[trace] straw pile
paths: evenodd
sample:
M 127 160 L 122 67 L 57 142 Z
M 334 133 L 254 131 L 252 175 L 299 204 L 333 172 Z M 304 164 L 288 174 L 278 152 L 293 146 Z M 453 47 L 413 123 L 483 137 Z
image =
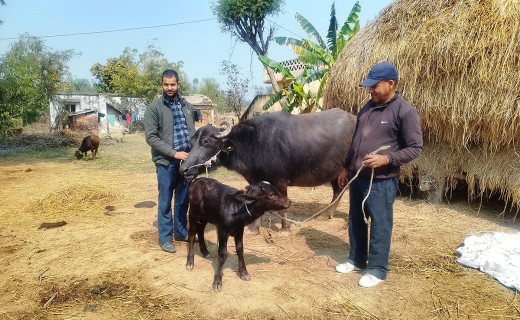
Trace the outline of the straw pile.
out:
M 82 214 L 95 215 L 104 212 L 107 205 L 114 202 L 119 196 L 106 187 L 87 184 L 85 185 L 77 185 L 69 186 L 63 189 L 50 193 L 35 203 L 30 211 L 40 214 L 67 216 L 77 214 Z
M 21 134 L 13 137 L 7 141 L 0 143 L 0 148 L 8 149 L 19 148 L 30 148 L 39 147 L 48 149 L 51 148 L 74 147 L 78 147 L 81 143 L 83 137 L 69 130 L 62 131 L 58 131 L 51 133 L 41 133 Z
M 513 186 L 516 190 L 506 191 L 503 182 L 510 178 L 508 169 L 511 165 L 520 168 L 520 2 L 512 0 L 441 0 L 437 1 L 415 0 L 396 0 L 382 11 L 377 18 L 360 31 L 345 47 L 331 73 L 324 95 L 324 109 L 338 107 L 356 114 L 369 99 L 367 90 L 358 86 L 372 66 L 381 61 L 388 61 L 396 66 L 400 75 L 398 90 L 420 111 L 425 144 L 425 154 L 429 148 L 439 151 L 442 145 L 448 148 L 449 154 L 434 154 L 427 160 L 444 164 L 449 176 L 451 171 L 483 173 L 497 175 L 493 180 L 478 176 L 482 187 L 498 190 L 507 197 L 514 197 L 515 204 L 520 204 L 518 193 L 519 183 Z M 476 161 L 477 167 L 471 168 L 465 161 L 474 156 L 476 149 L 480 149 L 479 156 L 490 167 L 484 167 L 482 162 Z M 511 161 L 503 168 L 499 167 L 504 160 L 494 164 L 488 159 L 498 154 Z M 444 161 L 442 157 L 449 157 L 453 162 Z
M 477 146 L 463 152 L 459 152 L 442 144 L 426 142 L 421 156 L 402 168 L 401 175 L 402 180 L 410 180 L 414 174 L 421 176 L 425 174 L 431 175 L 437 181 L 446 181 L 446 191 L 455 189 L 463 177 L 468 187 L 468 200 L 480 198 L 481 199 L 491 196 L 497 196 L 505 201 L 504 214 L 509 204 L 513 204 L 516 208 L 515 219 L 520 209 L 520 154 L 515 153 L 515 150 L 506 148 L 493 153 L 487 152 Z
M 88 314 L 93 314 L 92 318 L 102 318 L 109 313 L 110 317 L 119 318 L 134 319 L 138 314 L 139 318 L 154 319 L 203 319 L 192 302 L 185 298 L 172 296 L 168 294 L 154 295 L 151 289 L 143 282 L 139 280 L 141 276 L 138 272 L 130 270 L 110 271 L 92 278 L 78 279 L 69 279 L 57 278 L 44 281 L 40 287 L 38 293 L 40 304 L 40 315 L 44 312 L 50 314 L 63 315 L 71 313 L 83 312 L 83 316 L 89 318 Z M 94 316 L 97 312 L 98 317 Z

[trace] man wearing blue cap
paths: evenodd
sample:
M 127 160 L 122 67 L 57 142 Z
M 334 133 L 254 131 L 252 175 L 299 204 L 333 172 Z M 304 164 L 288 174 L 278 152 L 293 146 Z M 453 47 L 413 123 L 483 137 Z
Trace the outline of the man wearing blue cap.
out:
M 350 187 L 349 231 L 350 251 L 346 262 L 336 266 L 336 271 L 342 273 L 365 270 L 368 266 L 368 271 L 360 278 L 359 285 L 365 287 L 373 287 L 387 278 L 390 247 L 393 224 L 393 205 L 397 191 L 399 170 L 400 166 L 409 162 L 421 154 L 423 144 L 419 112 L 395 90 L 398 79 L 398 73 L 395 67 L 386 61 L 375 65 L 370 71 L 367 78 L 359 86 L 368 88 L 372 99 L 358 112 L 356 128 L 348 154 L 343 164 L 343 168 L 338 178 L 338 183 L 341 188 L 345 187 L 347 179 L 352 176 L 364 165 L 356 179 L 351 182 Z M 369 154 L 383 146 L 390 147 L 374 155 Z M 368 238 L 368 226 L 364 219 L 370 218 L 370 242 Z

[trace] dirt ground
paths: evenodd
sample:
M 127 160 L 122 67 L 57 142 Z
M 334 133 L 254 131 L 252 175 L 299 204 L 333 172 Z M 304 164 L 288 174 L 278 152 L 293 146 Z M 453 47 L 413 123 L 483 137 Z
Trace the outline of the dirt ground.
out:
M 246 234 L 244 241 L 246 264 L 252 280 L 245 282 L 238 277 L 234 241 L 229 241 L 229 256 L 224 268 L 223 291 L 216 293 L 211 288 L 216 262 L 217 243 L 215 230 L 211 225 L 205 232 L 212 258 L 203 259 L 197 245 L 194 271 L 185 270 L 187 247 L 184 242 L 176 242 L 177 253 L 169 254 L 160 250 L 157 241 L 157 231 L 152 225 L 156 217 L 157 188 L 154 167 L 142 134 L 126 135 L 124 142 L 101 146 L 98 159 L 75 160 L 73 147 L 50 152 L 42 151 L 0 154 L 0 319 L 435 319 L 503 319 L 520 318 L 520 303 L 516 292 L 503 286 L 494 279 L 476 270 L 466 268 L 456 263 L 456 248 L 470 235 L 496 231 L 517 232 L 520 223 L 512 221 L 514 214 L 499 215 L 503 208 L 492 203 L 468 204 L 464 198 L 436 206 L 427 203 L 423 196 L 402 193 L 395 202 L 395 221 L 388 279 L 374 288 L 362 288 L 357 285 L 361 274 L 336 274 L 334 267 L 345 260 L 349 248 L 347 219 L 348 197 L 343 197 L 338 211 L 332 219 L 321 217 L 297 227 L 293 225 L 291 234 L 279 234 L 280 220 L 266 213 L 260 235 Z M 315 188 L 289 188 L 289 196 L 293 201 L 288 217 L 301 221 L 325 207 L 331 199 L 331 187 L 323 186 Z M 209 176 L 239 189 L 247 183 L 235 173 L 220 169 Z

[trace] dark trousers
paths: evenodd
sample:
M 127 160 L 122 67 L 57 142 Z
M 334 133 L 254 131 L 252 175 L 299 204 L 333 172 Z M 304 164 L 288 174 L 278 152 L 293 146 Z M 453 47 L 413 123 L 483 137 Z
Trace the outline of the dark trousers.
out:
M 188 236 L 187 225 L 187 213 L 189 202 L 188 191 L 189 183 L 179 171 L 180 161 L 175 159 L 167 166 L 156 163 L 156 169 L 158 184 L 158 223 L 159 243 L 162 244 L 168 242 L 172 242 L 173 236 L 178 239 L 184 238 Z M 173 218 L 172 215 L 172 199 L 174 195 L 174 199 Z
M 362 269 L 366 268 L 368 261 L 369 273 L 380 279 L 386 279 L 388 271 L 388 265 L 393 223 L 393 206 L 398 184 L 398 177 L 386 179 L 374 179 L 372 185 L 369 197 L 365 202 L 364 208 L 367 218 L 370 217 L 370 242 L 368 238 L 368 226 L 364 220 L 364 215 L 362 209 L 362 202 L 368 192 L 370 184 L 370 179 L 358 178 L 351 183 L 349 188 L 350 196 L 349 227 L 350 251 L 348 261 L 357 267 Z

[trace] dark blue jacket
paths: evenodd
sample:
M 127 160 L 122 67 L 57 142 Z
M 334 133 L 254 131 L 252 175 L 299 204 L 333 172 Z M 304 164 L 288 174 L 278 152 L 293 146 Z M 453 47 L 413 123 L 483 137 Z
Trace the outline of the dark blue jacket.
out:
M 371 100 L 362 108 L 357 117 L 357 122 L 350 149 L 344 162 L 343 167 L 350 171 L 352 177 L 361 166 L 365 156 L 383 146 L 390 146 L 389 149 L 378 152 L 378 154 L 387 154 L 390 159 L 390 164 L 375 169 L 374 178 L 381 179 L 398 176 L 400 166 L 409 162 L 421 155 L 423 144 L 419 112 L 406 100 L 397 92 L 394 97 L 388 102 L 381 106 L 377 106 Z M 360 177 L 370 178 L 371 172 L 371 168 L 364 168 L 360 173 Z

